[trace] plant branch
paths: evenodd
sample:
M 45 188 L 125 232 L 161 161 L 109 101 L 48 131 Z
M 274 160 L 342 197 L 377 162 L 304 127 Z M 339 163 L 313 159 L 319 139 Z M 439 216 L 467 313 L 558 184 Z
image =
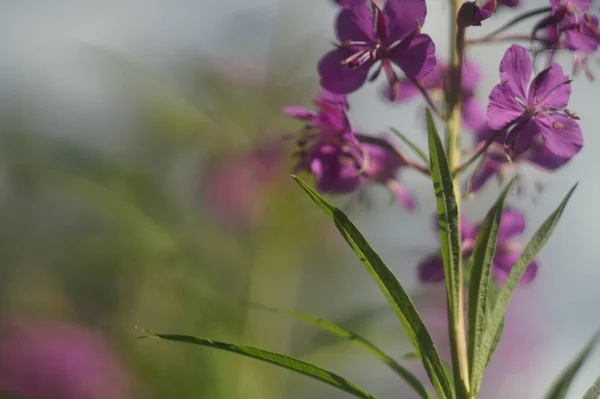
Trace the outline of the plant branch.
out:
M 551 7 L 544 7 L 542 8 L 538 8 L 522 14 L 504 24 L 504 25 L 481 38 L 482 39 L 488 39 L 493 37 L 501 33 L 515 25 L 520 22 L 535 16 L 553 11 Z
M 410 79 L 410 80 L 420 92 L 422 94 L 428 105 L 436 116 L 445 121 L 445 118 L 442 112 L 435 104 L 429 95 L 429 94 L 422 84 L 421 82 L 416 79 Z
M 467 161 L 458 167 L 453 171 L 453 177 L 457 177 L 460 173 L 466 169 L 477 160 L 480 156 L 484 154 L 487 150 L 495 141 L 502 133 L 504 131 L 495 131 L 486 141 L 481 143 L 477 146 L 476 151 Z
M 553 42 L 547 39 L 537 37 L 533 37 L 529 34 L 505 34 L 507 35 L 489 37 L 485 37 L 474 39 L 468 39 L 465 41 L 465 45 L 469 46 L 486 43 L 492 43 L 511 42 L 520 41 L 535 42 L 539 42 L 545 44 L 550 44 Z
M 360 134 L 356 134 L 357 139 L 362 143 L 367 143 L 380 146 L 381 147 L 398 155 L 406 165 L 414 169 L 427 176 L 431 176 L 431 172 L 428 167 L 422 165 L 415 161 L 409 157 L 399 149 L 382 139 L 376 137 Z

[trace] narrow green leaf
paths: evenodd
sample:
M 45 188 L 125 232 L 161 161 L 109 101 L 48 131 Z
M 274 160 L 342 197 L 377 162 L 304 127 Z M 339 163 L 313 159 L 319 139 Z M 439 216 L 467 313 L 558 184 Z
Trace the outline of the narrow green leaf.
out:
M 600 398 L 600 377 L 598 377 L 594 383 L 586 392 L 582 398 L 583 399 L 596 399 Z
M 404 288 L 384 262 L 345 214 L 323 198 L 318 193 L 296 176 L 292 176 L 300 186 L 334 223 L 346 241 L 356 254 L 375 281 L 395 312 L 420 358 L 437 394 L 440 399 L 450 398 L 454 397 L 451 386 L 447 378 L 438 352 L 416 308 Z
M 499 294 L 499 288 L 492 282 L 488 287 L 488 304 L 486 312 L 486 326 L 490 321 L 492 316 L 492 312 Z M 500 341 L 504 328 L 504 316 L 499 327 L 492 343 L 490 351 L 486 360 L 486 368 L 489 363 L 493 354 L 495 351 Z
M 436 201 L 441 251 L 444 266 L 444 270 L 448 300 L 449 313 L 452 321 L 449 327 L 453 371 L 455 387 L 462 389 L 458 396 L 466 396 L 466 390 L 465 383 L 468 364 L 461 364 L 460 359 L 467 356 L 464 339 L 464 328 L 462 321 L 463 302 L 460 293 L 462 281 L 462 261 L 459 214 L 452 174 L 447 161 L 442 142 L 436 128 L 431 112 L 428 108 L 426 112 L 431 173 Z
M 418 393 L 419 396 L 424 399 L 434 399 L 426 387 L 408 370 L 401 365 L 371 342 L 362 336 L 339 325 L 331 321 L 309 314 L 274 308 L 247 302 L 247 304 L 255 308 L 284 315 L 291 317 L 302 322 L 316 326 L 340 338 L 348 340 L 361 346 L 373 355 L 380 360 L 397 374 Z
M 567 194 L 563 200 L 555 210 L 544 222 L 538 229 L 511 270 L 508 277 L 501 290 L 488 323 L 485 329 L 480 348 L 480 357 L 487 360 L 491 355 L 492 348 L 502 322 L 511 297 L 527 267 L 533 259 L 549 239 L 577 185 L 576 183 Z M 472 380 L 476 387 L 480 385 L 483 372 L 483 367 L 475 368 Z
M 471 261 L 472 265 L 470 279 L 468 301 L 468 349 L 470 373 L 472 376 L 476 368 L 485 368 L 487 361 L 487 357 L 481 357 L 480 347 L 486 323 L 489 315 L 488 308 L 489 289 L 492 266 L 495 254 L 500 224 L 506 197 L 515 180 L 514 178 L 502 192 L 495 204 L 490 210 L 479 230 Z M 471 381 L 471 391 L 475 396 L 480 388 Z
M 561 373 L 555 380 L 549 390 L 545 395 L 545 399 L 563 399 L 566 397 L 569 388 L 577 373 L 588 357 L 600 339 L 600 332 L 597 332 L 590 340 L 583 349 L 577 356 Z M 600 383 L 599 378 L 586 394 L 593 395 L 593 392 L 599 392 L 597 384 Z M 589 396 L 590 399 L 593 398 L 598 398 L 598 396 Z M 584 396 L 584 399 L 588 399 L 588 396 Z
M 281 354 L 260 349 L 255 347 L 244 345 L 239 345 L 198 337 L 184 335 L 164 334 L 159 334 L 148 332 L 150 338 L 156 338 L 173 341 L 193 344 L 221 350 L 256 359 L 282 367 L 305 375 L 335 387 L 341 390 L 363 399 L 376 399 L 373 395 L 369 394 L 353 383 L 334 373 L 312 364 L 298 359 Z
M 415 144 L 406 136 L 398 130 L 393 127 L 389 129 L 410 148 L 426 165 L 429 164 L 429 159 L 426 153 Z

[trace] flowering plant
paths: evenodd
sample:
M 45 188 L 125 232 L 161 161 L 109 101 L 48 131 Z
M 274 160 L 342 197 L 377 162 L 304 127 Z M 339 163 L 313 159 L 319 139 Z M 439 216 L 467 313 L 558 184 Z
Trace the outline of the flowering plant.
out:
M 499 8 L 519 6 L 519 1 L 452 1 L 449 61 L 438 60 L 433 40 L 422 31 L 427 13 L 426 0 L 337 0 L 336 33 L 339 43 L 317 63 L 322 90 L 314 98 L 314 110 L 294 106 L 286 107 L 283 113 L 302 122 L 305 128 L 296 136 L 295 173 L 306 172 L 314 176 L 316 191 L 297 176 L 293 178 L 334 224 L 380 288 L 403 327 L 430 381 L 426 384 L 367 339 L 335 323 L 314 316 L 270 308 L 316 326 L 361 345 L 386 364 L 422 398 L 467 399 L 477 398 L 484 373 L 502 336 L 505 312 L 516 288 L 535 279 L 539 265 L 535 257 L 549 239 L 575 189 L 575 185 L 522 249 L 513 238 L 525 232 L 525 217 L 515 207 L 505 207 L 505 201 L 512 188 L 523 189 L 519 182 L 520 166 L 527 163 L 548 172 L 560 168 L 581 151 L 583 139 L 578 116 L 567 108 L 571 92 L 571 79 L 554 60 L 558 51 L 573 54 L 574 72 L 583 71 L 590 77 L 594 77 L 586 64 L 600 46 L 600 29 L 592 0 L 550 0 L 550 6 L 522 13 L 490 34 L 477 38 L 467 38 L 466 32 L 494 16 Z M 320 194 L 352 193 L 370 184 L 384 185 L 408 212 L 415 208 L 415 199 L 397 174 L 411 167 L 432 181 L 437 209 L 435 227 L 439 234 L 440 250 L 424 259 L 419 266 L 419 278 L 424 282 L 444 282 L 447 302 L 448 334 L 451 350 L 450 365 L 444 363 L 407 291 L 348 217 Z M 414 153 L 413 157 L 396 142 L 356 131 L 348 118 L 350 107 L 346 96 L 377 80 L 382 71 L 386 79 L 382 99 L 399 104 L 419 95 L 426 103 L 428 154 L 396 130 L 399 140 Z M 360 398 L 375 398 L 355 384 L 316 365 L 278 353 L 199 337 L 149 333 L 152 337 L 202 345 L 259 359 L 309 376 Z M 486 110 L 474 95 L 481 74 L 474 60 L 465 57 L 471 47 L 485 42 L 525 42 L 529 48 L 513 43 L 506 51 L 499 66 L 499 81 L 489 95 Z M 462 213 L 462 203 L 496 176 L 507 183 L 482 222 L 473 225 Z M 596 334 L 577 358 L 565 369 L 548 392 L 547 398 L 564 398 L 576 373 L 600 336 Z M 533 31 L 524 35 L 504 33 L 520 21 L 537 18 Z M 547 55 L 547 66 L 534 76 L 533 65 L 539 55 Z M 583 397 L 587 399 L 600 397 L 600 378 Z M 468 149 L 460 147 L 465 132 L 472 133 L 474 146 Z M 445 144 L 437 131 L 440 124 L 445 129 Z M 504 178 L 513 171 L 517 173 L 507 182 Z

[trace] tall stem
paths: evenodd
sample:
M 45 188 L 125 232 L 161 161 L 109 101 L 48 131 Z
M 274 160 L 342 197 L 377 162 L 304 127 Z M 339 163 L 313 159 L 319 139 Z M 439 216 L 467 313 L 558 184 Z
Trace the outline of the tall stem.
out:
M 464 0 L 451 0 L 452 9 L 451 18 L 451 58 L 449 79 L 446 96 L 446 118 L 447 122 L 446 137 L 446 151 L 450 170 L 454 170 L 460 167 L 461 160 L 460 139 L 462 125 L 461 100 L 461 82 L 465 29 L 457 24 L 457 14 Z M 459 283 L 458 298 L 451 298 L 448 293 L 448 303 L 449 335 L 451 347 L 456 393 L 458 399 L 469 399 L 469 377 L 464 303 L 464 298 L 462 256 L 459 260 L 458 279 Z M 460 202 L 461 194 L 459 177 L 455 175 L 453 182 L 457 205 L 460 210 Z

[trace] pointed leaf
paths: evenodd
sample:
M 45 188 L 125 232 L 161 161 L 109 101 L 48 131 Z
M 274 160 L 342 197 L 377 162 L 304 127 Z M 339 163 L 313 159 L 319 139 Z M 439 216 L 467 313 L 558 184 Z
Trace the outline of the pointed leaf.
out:
M 440 399 L 453 397 L 452 389 L 446 375 L 438 352 L 416 308 L 402 285 L 364 237 L 344 213 L 323 198 L 313 189 L 297 177 L 293 176 L 295 180 L 309 196 L 335 224 L 343 237 L 356 254 L 375 281 L 393 309 L 399 319 L 416 351 L 421 359 L 434 388 Z
M 255 347 L 244 345 L 237 345 L 194 336 L 167 334 L 158 334 L 149 332 L 149 338 L 156 338 L 173 341 L 193 344 L 221 350 L 256 359 L 282 367 L 305 375 L 335 387 L 362 399 L 375 399 L 375 397 L 360 388 L 351 382 L 334 373 L 312 364 L 298 359 L 281 354 L 260 349 Z
M 508 277 L 501 290 L 488 323 L 485 329 L 480 348 L 481 352 L 480 357 L 488 359 L 491 355 L 492 347 L 495 340 L 511 297 L 527 267 L 533 259 L 549 239 L 577 185 L 576 183 L 571 189 L 560 204 L 538 229 L 511 270 Z M 475 387 L 480 385 L 483 372 L 483 368 L 476 368 L 472 376 L 472 380 Z
M 594 383 L 586 392 L 582 398 L 583 399 L 596 399 L 600 398 L 600 377 L 598 377 Z
M 597 332 L 588 342 L 582 351 L 577 356 L 561 373 L 553 383 L 550 389 L 546 394 L 545 399 L 563 399 L 567 396 L 568 390 L 577 373 L 588 357 L 600 339 L 600 332 Z M 598 396 L 590 396 L 593 398 L 598 398 Z
M 515 180 L 514 178 L 503 191 L 483 222 L 479 230 L 471 261 L 472 265 L 470 279 L 468 301 L 468 351 L 470 367 L 470 374 L 473 375 L 473 370 L 477 368 L 484 369 L 487 363 L 487 357 L 482 357 L 480 351 L 481 341 L 489 314 L 488 309 L 489 288 L 491 280 L 492 265 L 495 255 L 499 229 L 506 197 Z M 479 387 L 471 383 L 471 391 L 476 395 Z
M 398 130 L 394 128 L 390 128 L 390 130 L 408 146 L 418 157 L 421 160 L 426 164 L 429 164 L 429 159 L 425 152 L 422 150 L 415 144 L 406 136 Z
M 309 314 L 302 313 L 274 308 L 252 303 L 249 303 L 250 306 L 260 309 L 288 316 L 305 323 L 313 325 L 326 331 L 340 338 L 348 340 L 361 346 L 367 350 L 391 369 L 397 374 L 418 393 L 419 397 L 426 399 L 434 399 L 428 391 L 426 387 L 408 370 L 402 366 L 392 358 L 368 340 L 360 335 L 345 328 L 331 321 Z
M 466 387 L 464 382 L 467 378 L 467 365 L 461 366 L 459 359 L 467 356 L 464 339 L 464 327 L 462 323 L 463 301 L 461 297 L 461 286 L 463 282 L 460 226 L 458 205 L 451 171 L 449 167 L 441 140 L 436 128 L 431 111 L 427 108 L 426 119 L 427 124 L 431 173 L 436 201 L 441 251 L 443 260 L 449 311 L 452 322 L 449 327 L 452 356 L 452 362 L 455 386 L 463 391 L 459 396 L 465 396 Z

